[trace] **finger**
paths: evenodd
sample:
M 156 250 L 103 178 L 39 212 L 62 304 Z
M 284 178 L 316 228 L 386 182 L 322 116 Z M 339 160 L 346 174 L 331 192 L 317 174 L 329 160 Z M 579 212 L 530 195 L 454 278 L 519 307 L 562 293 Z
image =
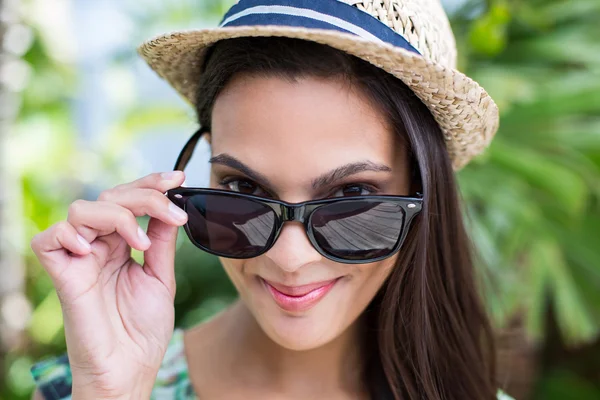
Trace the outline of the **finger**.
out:
M 161 220 L 166 223 L 179 226 L 185 224 L 188 218 L 186 212 L 177 206 L 164 195 L 156 189 L 138 188 L 131 188 L 118 190 L 113 189 L 104 192 L 99 196 L 99 201 L 105 201 L 115 203 L 129 210 L 136 216 L 148 215 Z
M 157 173 L 153 173 L 134 181 L 116 186 L 114 189 L 119 190 L 137 188 L 145 188 L 158 190 L 159 192 L 164 193 L 170 189 L 178 187 L 185 181 L 185 174 L 181 171 L 169 171 L 171 172 Z
M 89 242 L 81 236 L 73 226 L 67 221 L 62 221 L 55 224 L 46 230 L 34 236 L 31 242 L 31 248 L 50 275 L 54 277 L 58 272 L 56 267 L 65 267 L 70 257 L 69 252 L 81 256 L 91 253 L 91 246 Z
M 167 288 L 173 297 L 175 296 L 176 287 L 174 269 L 174 261 L 176 246 L 176 242 L 178 231 L 178 227 L 167 224 L 162 221 L 152 217 L 149 222 L 147 233 L 151 240 L 152 244 L 148 250 L 144 253 L 144 270 L 161 281 Z
M 133 213 L 129 210 L 117 204 L 110 202 L 77 200 L 70 205 L 67 220 L 77 231 L 86 240 L 90 243 L 100 236 L 106 236 L 116 232 L 132 247 L 142 251 L 146 250 L 150 245 L 150 241 L 146 234 L 139 225 Z

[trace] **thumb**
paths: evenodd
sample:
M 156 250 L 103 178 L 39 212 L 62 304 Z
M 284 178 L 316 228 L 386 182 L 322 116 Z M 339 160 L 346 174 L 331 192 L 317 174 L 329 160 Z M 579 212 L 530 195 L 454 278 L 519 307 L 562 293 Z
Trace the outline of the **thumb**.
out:
M 151 246 L 144 252 L 144 269 L 146 273 L 153 276 L 162 282 L 167 288 L 174 298 L 175 292 L 176 287 L 175 283 L 174 262 L 177 235 L 178 233 L 178 226 L 173 226 L 155 218 L 150 218 L 148 226 L 147 234 L 151 241 Z

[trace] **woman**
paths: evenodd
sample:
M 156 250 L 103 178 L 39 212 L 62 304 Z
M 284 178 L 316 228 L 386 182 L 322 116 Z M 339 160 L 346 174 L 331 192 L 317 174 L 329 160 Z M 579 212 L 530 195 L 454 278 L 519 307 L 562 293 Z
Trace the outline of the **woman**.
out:
M 186 144 L 172 173 L 154 174 L 103 192 L 96 201 L 77 200 L 71 205 L 67 218 L 34 237 L 31 246 L 55 284 L 63 309 L 68 355 L 37 364 L 31 369 L 40 387 L 34 398 L 113 399 L 127 398 L 186 399 L 297 399 L 490 399 L 504 396 L 496 388 L 492 331 L 477 291 L 469 241 L 463 226 L 454 173 L 489 143 L 498 126 L 496 105 L 479 85 L 455 70 L 454 40 L 445 15 L 436 1 L 242 0 L 226 14 L 219 29 L 170 34 L 144 44 L 139 51 L 149 64 L 195 107 L 201 129 Z M 240 295 L 236 302 L 210 320 L 185 331 L 173 328 L 174 256 L 177 227 L 183 225 L 195 246 L 217 255 Z M 212 145 L 210 188 L 182 188 L 185 166 L 201 137 Z M 144 266 L 137 264 L 130 256 L 131 247 L 144 251 Z M 134 216 L 151 216 L 147 234 L 138 225 Z

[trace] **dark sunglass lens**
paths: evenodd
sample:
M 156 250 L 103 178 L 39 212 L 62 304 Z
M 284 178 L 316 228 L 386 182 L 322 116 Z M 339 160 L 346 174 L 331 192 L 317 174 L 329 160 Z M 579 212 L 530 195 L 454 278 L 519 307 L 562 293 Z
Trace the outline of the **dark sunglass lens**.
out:
M 315 238 L 320 247 L 327 253 L 338 258 L 349 260 L 367 260 L 389 255 L 394 249 L 400 237 L 404 222 L 404 211 L 400 205 L 392 202 L 364 201 L 349 201 L 349 202 L 333 204 L 321 207 L 314 212 L 311 218 L 311 223 Z
M 249 258 L 259 255 L 274 236 L 275 212 L 269 207 L 260 203 L 247 199 L 232 196 L 211 194 L 193 195 L 187 200 L 186 207 L 189 216 L 188 225 L 193 240 L 210 251 L 218 253 L 226 257 Z

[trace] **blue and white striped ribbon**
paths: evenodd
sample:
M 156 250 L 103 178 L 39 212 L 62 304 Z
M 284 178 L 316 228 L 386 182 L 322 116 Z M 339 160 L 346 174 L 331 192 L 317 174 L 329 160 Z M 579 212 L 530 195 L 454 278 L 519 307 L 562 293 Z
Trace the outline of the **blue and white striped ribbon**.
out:
M 405 38 L 371 15 L 352 6 L 337 0 L 241 0 L 228 11 L 219 25 L 221 27 L 271 25 L 326 29 L 334 30 L 353 34 L 363 38 L 377 42 L 384 42 L 420 54 Z

